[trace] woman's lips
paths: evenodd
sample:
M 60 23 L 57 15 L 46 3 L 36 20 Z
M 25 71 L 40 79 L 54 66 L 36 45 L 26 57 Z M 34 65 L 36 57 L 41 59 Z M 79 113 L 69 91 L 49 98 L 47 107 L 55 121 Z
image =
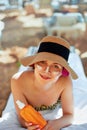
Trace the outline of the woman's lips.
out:
M 46 79 L 44 80 L 52 79 L 50 77 L 43 75 L 40 74 L 41 78 Z

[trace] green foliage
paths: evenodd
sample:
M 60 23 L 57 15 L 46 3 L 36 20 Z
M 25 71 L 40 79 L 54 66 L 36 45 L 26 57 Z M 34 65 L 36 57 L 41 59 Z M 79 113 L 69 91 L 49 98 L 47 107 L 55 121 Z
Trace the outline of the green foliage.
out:
M 21 65 L 21 63 L 19 61 L 16 63 L 19 68 Z

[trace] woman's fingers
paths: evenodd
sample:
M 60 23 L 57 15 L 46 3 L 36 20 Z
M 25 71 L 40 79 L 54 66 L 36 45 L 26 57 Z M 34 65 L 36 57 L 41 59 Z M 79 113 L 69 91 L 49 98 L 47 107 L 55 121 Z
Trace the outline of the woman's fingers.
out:
M 29 123 L 25 122 L 26 127 L 32 126 L 32 123 Z
M 40 130 L 40 126 L 38 125 L 33 125 L 32 123 L 28 123 L 26 122 L 25 124 L 28 129 L 29 130 Z

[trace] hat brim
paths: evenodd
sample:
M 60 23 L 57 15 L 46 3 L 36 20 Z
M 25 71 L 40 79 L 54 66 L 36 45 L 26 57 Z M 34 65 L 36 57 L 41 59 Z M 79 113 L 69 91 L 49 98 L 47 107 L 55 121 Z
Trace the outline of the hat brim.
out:
M 62 57 L 55 54 L 53 54 L 46 52 L 40 52 L 42 53 L 38 53 L 32 56 L 28 56 L 21 59 L 20 60 L 21 63 L 25 66 L 29 66 L 35 64 L 36 62 L 50 60 L 61 65 L 62 66 L 70 73 L 73 79 L 77 79 L 78 77 L 76 73 L 74 71 L 68 64 L 65 59 L 62 58 Z

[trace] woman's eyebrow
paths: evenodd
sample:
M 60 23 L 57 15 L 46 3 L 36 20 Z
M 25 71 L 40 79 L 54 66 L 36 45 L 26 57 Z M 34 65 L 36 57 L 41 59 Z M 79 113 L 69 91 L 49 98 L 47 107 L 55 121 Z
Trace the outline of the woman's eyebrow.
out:
M 57 63 L 56 63 L 52 63 L 54 64 L 61 65 Z

